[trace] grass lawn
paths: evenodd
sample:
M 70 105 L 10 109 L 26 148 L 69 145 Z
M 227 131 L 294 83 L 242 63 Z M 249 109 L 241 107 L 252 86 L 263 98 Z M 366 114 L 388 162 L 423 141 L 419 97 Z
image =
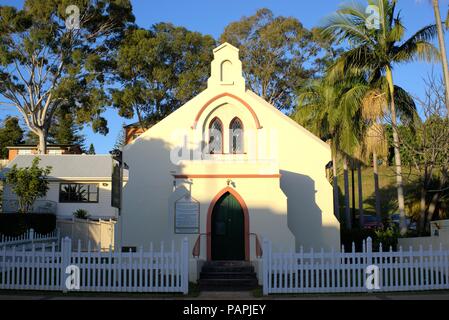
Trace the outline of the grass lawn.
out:
M 386 217 L 397 212 L 397 198 L 396 179 L 394 169 L 393 167 L 379 166 L 379 184 L 381 203 L 381 211 L 384 217 Z M 373 168 L 367 167 L 362 169 L 363 206 L 364 213 L 368 215 L 375 215 L 375 204 L 374 177 Z M 407 169 L 404 169 L 403 175 L 405 182 L 405 189 L 406 201 L 410 204 L 410 196 L 416 192 L 417 185 L 412 182 L 415 175 Z M 338 180 L 340 196 L 340 215 L 344 216 L 344 177 L 342 167 L 340 165 Z M 359 206 L 358 203 L 359 199 L 358 186 L 358 178 L 357 171 L 354 171 L 356 213 L 357 215 Z M 352 193 L 352 179 L 351 172 L 349 169 L 349 193 L 351 209 L 353 204 Z M 409 208 L 406 207 L 406 211 L 410 211 Z

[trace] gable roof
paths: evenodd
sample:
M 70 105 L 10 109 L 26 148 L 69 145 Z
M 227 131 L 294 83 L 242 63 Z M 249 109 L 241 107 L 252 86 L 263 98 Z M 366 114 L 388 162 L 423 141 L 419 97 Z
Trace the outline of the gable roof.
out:
M 90 179 L 94 178 L 107 179 L 111 179 L 112 173 L 112 157 L 108 155 L 29 155 L 18 155 L 14 160 L 10 162 L 0 174 L 0 178 L 4 179 L 6 172 L 12 168 L 15 165 L 20 168 L 31 166 L 32 162 L 35 157 L 39 157 L 41 160 L 39 164 L 39 167 L 51 166 L 52 168 L 49 178 L 51 179 L 72 178 L 86 178 Z
M 271 111 L 275 113 L 281 117 L 286 121 L 298 129 L 318 143 L 320 144 L 327 149 L 330 149 L 330 146 L 325 142 L 308 130 L 296 122 L 288 116 L 279 110 L 261 97 L 257 94 L 250 90 L 247 90 L 246 93 L 247 94 L 258 101 L 260 103 L 264 105 L 270 109 Z

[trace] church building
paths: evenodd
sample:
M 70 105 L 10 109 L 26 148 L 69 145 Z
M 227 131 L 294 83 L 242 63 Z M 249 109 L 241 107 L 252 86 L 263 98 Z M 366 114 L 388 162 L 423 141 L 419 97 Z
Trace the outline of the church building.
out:
M 340 249 L 340 225 L 333 211 L 333 193 L 331 184 L 326 176 L 326 167 L 331 160 L 331 151 L 328 145 L 253 92 L 246 88 L 238 49 L 227 42 L 215 49 L 207 89 L 166 118 L 147 130 L 124 148 L 123 157 L 129 171 L 128 181 L 123 191 L 123 202 L 117 235 L 118 245 L 125 248 L 141 247 L 148 248 L 152 241 L 156 246 L 161 242 L 178 244 L 186 237 L 192 252 L 189 270 L 191 281 L 197 279 L 203 265 L 211 261 L 245 261 L 252 264 L 258 271 L 260 258 L 263 253 L 260 246 L 263 239 L 269 239 L 277 250 Z

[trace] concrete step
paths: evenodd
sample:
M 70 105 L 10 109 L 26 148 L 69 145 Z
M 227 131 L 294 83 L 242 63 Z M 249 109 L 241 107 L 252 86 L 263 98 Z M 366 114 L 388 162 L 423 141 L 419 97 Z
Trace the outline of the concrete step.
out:
M 199 282 L 200 290 L 209 291 L 245 291 L 254 289 L 258 287 L 258 281 L 256 273 L 254 272 L 254 268 L 249 262 L 241 261 L 213 261 L 205 263 L 200 274 L 200 278 Z
M 225 272 L 230 273 L 235 272 L 250 273 L 254 272 L 254 268 L 250 263 L 242 261 L 215 261 L 211 262 L 206 262 L 203 266 L 202 271 L 207 273 L 216 272 Z
M 200 275 L 200 279 L 252 279 L 257 278 L 257 276 L 255 272 L 201 272 Z
M 255 278 L 253 279 L 200 279 L 199 284 L 200 290 L 205 291 L 247 291 L 252 290 L 258 287 L 258 282 Z

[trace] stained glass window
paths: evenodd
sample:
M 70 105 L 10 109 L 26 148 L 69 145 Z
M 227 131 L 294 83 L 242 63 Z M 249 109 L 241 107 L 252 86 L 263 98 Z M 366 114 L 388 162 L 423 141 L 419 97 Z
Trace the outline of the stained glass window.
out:
M 223 153 L 223 126 L 221 121 L 217 118 L 216 118 L 211 122 L 209 130 L 209 150 L 210 154 L 218 154 Z
M 243 145 L 243 137 L 244 139 L 243 132 L 243 125 L 240 119 L 236 118 L 231 122 L 230 127 L 230 149 L 231 153 L 238 154 L 240 154 L 244 152 Z

